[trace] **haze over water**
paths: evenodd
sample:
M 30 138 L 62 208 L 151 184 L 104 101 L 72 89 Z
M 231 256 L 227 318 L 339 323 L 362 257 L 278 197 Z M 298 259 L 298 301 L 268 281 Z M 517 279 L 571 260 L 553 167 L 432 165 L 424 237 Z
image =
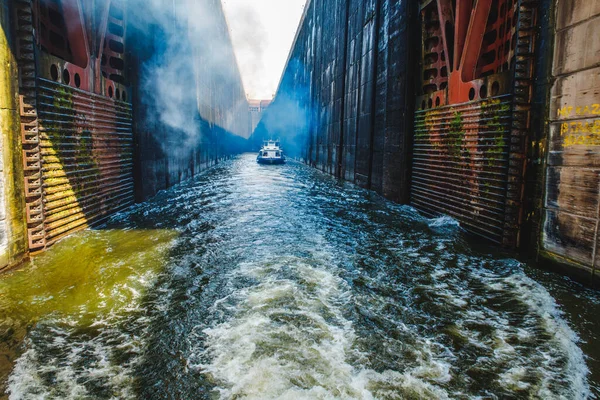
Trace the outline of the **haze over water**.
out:
M 159 194 L 156 198 L 116 217 L 102 229 L 83 232 L 61 242 L 31 264 L 0 279 L 0 379 L 8 378 L 7 388 L 11 398 L 135 398 L 278 399 L 557 398 L 580 399 L 597 396 L 600 373 L 596 335 L 599 330 L 600 296 L 562 277 L 531 268 L 497 251 L 475 246 L 453 219 L 425 219 L 410 207 L 393 204 L 372 193 L 333 179 L 294 161 L 284 166 L 258 166 L 253 155 L 243 155 L 220 165 L 189 182 Z

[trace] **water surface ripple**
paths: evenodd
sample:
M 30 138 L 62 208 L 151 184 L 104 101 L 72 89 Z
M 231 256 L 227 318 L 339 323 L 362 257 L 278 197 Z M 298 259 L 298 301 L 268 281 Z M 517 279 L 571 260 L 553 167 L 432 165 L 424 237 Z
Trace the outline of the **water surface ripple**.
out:
M 295 162 L 282 166 L 258 166 L 250 154 L 229 161 L 122 214 L 101 229 L 84 232 L 60 243 L 31 265 L 0 278 L 0 334 L 9 398 L 109 399 L 114 398 L 165 399 L 500 399 L 512 398 L 569 399 L 595 398 L 598 393 L 598 351 L 595 347 L 600 301 L 598 294 L 561 277 L 536 270 L 494 250 L 476 245 L 450 218 L 426 219 L 410 207 L 393 204 L 370 192 L 342 183 Z

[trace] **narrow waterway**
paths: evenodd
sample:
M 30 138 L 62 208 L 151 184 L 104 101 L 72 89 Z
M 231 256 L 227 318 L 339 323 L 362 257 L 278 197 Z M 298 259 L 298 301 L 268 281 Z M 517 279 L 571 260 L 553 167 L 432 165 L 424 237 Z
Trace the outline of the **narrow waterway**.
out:
M 258 166 L 251 154 L 229 161 L 122 214 L 100 229 L 83 232 L 63 241 L 22 269 L 0 277 L 0 381 L 10 399 L 336 399 L 595 398 L 599 393 L 600 295 L 560 276 L 536 270 L 490 248 L 475 245 L 452 219 L 425 219 L 410 207 L 395 205 L 370 192 L 337 181 L 296 162 L 278 166 Z

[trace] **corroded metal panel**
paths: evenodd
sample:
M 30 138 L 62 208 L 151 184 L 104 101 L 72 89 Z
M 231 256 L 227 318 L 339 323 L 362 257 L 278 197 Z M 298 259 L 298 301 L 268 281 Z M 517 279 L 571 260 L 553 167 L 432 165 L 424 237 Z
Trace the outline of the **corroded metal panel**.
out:
M 447 214 L 454 217 L 471 232 L 508 247 L 518 247 L 522 213 L 524 164 L 529 126 L 536 12 L 535 3 L 511 0 L 484 1 L 460 0 L 455 1 L 421 1 L 420 15 L 422 31 L 421 52 L 422 66 L 420 92 L 416 104 L 413 174 L 411 201 L 416 207 L 429 214 Z
M 117 101 L 50 81 L 38 79 L 38 104 L 42 193 L 44 198 L 43 210 L 47 246 L 73 232 L 101 222 L 116 212 L 133 204 L 133 142 L 131 104 Z
M 416 113 L 415 126 L 412 203 L 416 207 L 431 214 L 442 213 L 455 217 L 468 229 L 497 243 L 502 243 L 504 231 L 504 220 L 511 118 L 511 95 L 472 103 L 441 107 L 431 110 L 421 110 Z
M 86 29 L 95 23 L 87 19 L 83 4 L 80 0 L 18 0 L 16 4 L 17 21 L 23 154 L 24 158 L 26 209 L 30 250 L 34 252 L 42 250 L 68 234 L 101 222 L 111 215 L 133 203 L 133 142 L 131 105 L 126 102 L 129 91 L 122 74 L 124 63 L 108 63 L 116 68 L 106 69 L 100 59 L 104 57 L 119 58 L 124 52 L 123 42 L 115 45 L 122 30 L 102 24 L 100 31 Z M 107 0 L 84 4 L 88 8 L 104 3 L 104 21 L 124 29 L 124 14 L 118 10 L 120 2 Z M 90 48 L 90 43 L 104 42 L 97 48 Z M 91 33 L 97 35 L 91 40 L 86 36 Z
M 23 150 L 24 185 L 26 200 L 26 214 L 28 234 L 29 249 L 43 249 L 46 245 L 46 238 L 44 222 L 41 172 L 39 128 L 38 124 L 36 78 L 34 29 L 33 14 L 31 0 L 19 0 L 14 3 L 17 20 L 17 58 L 19 63 L 21 135 Z

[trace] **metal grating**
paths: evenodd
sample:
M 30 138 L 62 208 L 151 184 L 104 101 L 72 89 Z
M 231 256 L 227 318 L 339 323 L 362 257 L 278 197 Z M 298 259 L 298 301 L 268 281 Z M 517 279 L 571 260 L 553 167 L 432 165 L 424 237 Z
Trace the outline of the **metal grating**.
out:
M 413 163 L 413 179 L 411 195 L 411 203 L 419 209 L 430 215 L 446 214 L 455 218 L 469 230 L 497 243 L 502 243 L 505 218 L 506 182 L 509 154 L 511 115 L 511 96 L 503 96 L 487 100 L 444 107 L 416 112 Z
M 446 214 L 455 218 L 469 231 L 499 244 L 513 248 L 518 247 L 522 219 L 523 187 L 529 127 L 535 42 L 536 11 L 537 3 L 523 0 L 420 0 L 422 32 L 422 61 L 421 92 L 416 104 L 413 171 L 411 202 L 419 209 L 430 215 Z
M 46 246 L 75 231 L 100 223 L 113 214 L 134 203 L 133 172 L 133 142 L 131 105 L 43 79 L 38 79 L 38 104 L 41 174 L 44 202 L 43 210 L 45 226 Z

